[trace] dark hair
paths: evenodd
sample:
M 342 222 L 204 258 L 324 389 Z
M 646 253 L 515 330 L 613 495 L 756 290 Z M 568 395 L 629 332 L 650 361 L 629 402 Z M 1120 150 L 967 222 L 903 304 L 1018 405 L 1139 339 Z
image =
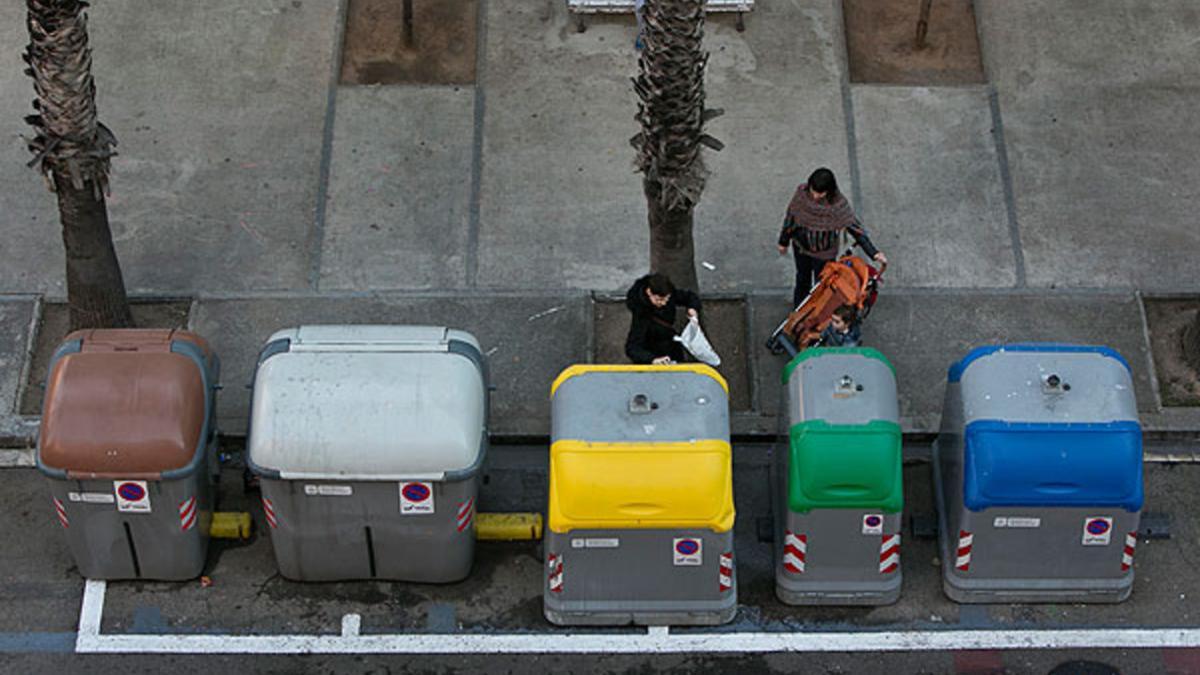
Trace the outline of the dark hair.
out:
M 674 290 L 674 286 L 670 279 L 666 275 L 659 273 L 653 273 L 647 277 L 647 287 L 652 293 L 658 296 L 669 296 Z
M 821 167 L 814 171 L 807 180 L 807 187 L 811 190 L 816 192 L 825 193 L 825 199 L 831 202 L 835 201 L 839 194 L 836 178 L 831 170 L 825 167 Z
M 854 324 L 858 318 L 855 307 L 849 304 L 843 304 L 834 311 L 834 314 L 842 319 L 848 326 Z

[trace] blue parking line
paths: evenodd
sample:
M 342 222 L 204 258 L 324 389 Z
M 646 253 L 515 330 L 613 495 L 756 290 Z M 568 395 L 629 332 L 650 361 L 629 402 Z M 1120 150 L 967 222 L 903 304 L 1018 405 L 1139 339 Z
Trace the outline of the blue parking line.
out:
M 76 640 L 76 632 L 41 632 L 7 633 L 0 632 L 0 653 L 69 653 L 74 652 Z

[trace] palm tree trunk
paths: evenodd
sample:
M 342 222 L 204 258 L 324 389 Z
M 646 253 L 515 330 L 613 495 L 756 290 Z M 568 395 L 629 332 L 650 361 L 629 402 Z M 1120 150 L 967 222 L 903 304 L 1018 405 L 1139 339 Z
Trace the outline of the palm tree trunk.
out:
M 115 254 L 104 197 L 107 190 L 109 165 L 117 139 L 97 119 L 85 10 L 88 4 L 80 0 L 26 0 L 29 41 L 24 57 L 37 97 L 32 104 L 37 113 L 26 118 L 37 134 L 27 144 L 34 157 L 30 164 L 42 173 L 49 188 L 57 194 L 66 258 L 67 291 L 72 329 L 133 326 L 119 262 Z
M 704 133 L 704 123 L 719 115 L 721 110 L 706 110 L 703 77 L 708 55 L 702 50 L 705 13 L 703 0 L 646 0 L 642 10 L 642 41 L 644 45 L 639 61 L 639 72 L 633 83 L 639 102 L 636 118 L 642 129 L 631 141 L 638 152 L 635 165 L 643 175 L 643 191 L 647 201 L 651 270 L 668 275 L 677 286 L 698 291 L 694 258 L 693 213 L 703 190 L 707 174 L 700 151 L 702 146 L 719 151 L 723 146 L 718 140 Z
M 71 330 L 100 327 L 128 327 L 134 325 L 119 264 L 113 244 L 103 193 L 86 183 L 81 190 L 56 176 L 56 192 L 62 227 L 62 234 L 66 258 L 66 278 Z
M 1182 338 L 1184 360 L 1195 370 L 1200 371 L 1200 312 L 1197 312 L 1193 320 L 1189 325 L 1185 327 Z
M 644 179 L 643 186 L 647 202 L 650 233 L 650 266 L 653 271 L 667 275 L 677 287 L 699 291 L 694 259 L 693 214 L 694 209 L 690 207 L 672 209 L 665 206 L 660 196 L 661 186 L 655 181 Z

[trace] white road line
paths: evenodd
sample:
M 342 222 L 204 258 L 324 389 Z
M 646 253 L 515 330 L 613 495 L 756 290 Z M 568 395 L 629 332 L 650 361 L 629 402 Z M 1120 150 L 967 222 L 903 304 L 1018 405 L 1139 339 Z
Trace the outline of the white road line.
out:
M 101 580 L 93 580 L 86 580 L 80 615 L 78 630 L 78 640 L 100 636 L 103 607 L 106 591 L 106 582 Z
M 343 635 L 103 635 L 99 633 L 105 582 L 88 580 L 85 590 L 76 649 L 78 653 L 331 654 L 385 653 L 422 654 L 579 654 L 606 653 L 641 654 L 697 653 L 839 652 L 939 651 L 993 649 L 1079 649 L 1172 648 L 1200 647 L 1200 628 L 1124 629 L 966 630 L 933 631 L 765 633 L 734 632 L 718 633 L 691 632 L 675 633 L 664 627 L 652 627 L 644 633 L 618 633 L 434 634 L 358 635 L 360 617 L 351 613 L 342 619 Z

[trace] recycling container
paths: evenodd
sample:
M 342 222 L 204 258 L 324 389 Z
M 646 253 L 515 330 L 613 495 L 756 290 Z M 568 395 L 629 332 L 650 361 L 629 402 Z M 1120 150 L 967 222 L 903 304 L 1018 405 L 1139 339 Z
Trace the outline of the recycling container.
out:
M 50 360 L 37 451 L 37 466 L 49 481 L 53 505 L 80 573 L 90 579 L 186 580 L 199 576 L 205 563 L 214 497 L 213 484 L 217 469 L 216 452 L 215 392 L 219 375 L 219 360 L 202 337 L 183 330 L 113 329 L 77 331 L 67 336 Z
M 254 382 L 248 444 L 248 468 L 259 477 L 264 513 L 279 570 L 287 578 L 305 581 L 383 579 L 422 582 L 453 582 L 467 577 L 472 565 L 475 540 L 474 523 L 479 475 L 487 449 L 488 378 L 486 363 L 474 336 L 444 327 L 365 325 L 312 325 L 280 331 L 271 336 L 259 356 Z
M 942 424 L 933 454 L 944 590 L 951 599 L 965 603 L 1002 602 L 1120 602 L 1132 592 L 1133 558 L 1143 498 L 1142 439 L 1129 366 L 1118 353 L 1107 347 L 1048 344 L 1018 344 L 976 348 L 949 369 Z
M 816 348 L 803 351 L 788 364 L 783 373 L 786 432 L 783 446 L 774 453 L 775 561 L 776 593 L 782 602 L 795 605 L 883 605 L 897 601 L 901 591 L 900 551 L 903 503 L 901 429 L 899 425 L 896 381 L 893 366 L 880 352 L 869 348 Z
M 733 550 L 734 513 L 727 385 L 720 375 L 706 365 L 664 366 L 576 365 L 566 369 L 553 384 L 548 525 L 545 537 L 544 613 L 550 622 L 562 625 L 714 625 L 731 621 L 737 605 Z

